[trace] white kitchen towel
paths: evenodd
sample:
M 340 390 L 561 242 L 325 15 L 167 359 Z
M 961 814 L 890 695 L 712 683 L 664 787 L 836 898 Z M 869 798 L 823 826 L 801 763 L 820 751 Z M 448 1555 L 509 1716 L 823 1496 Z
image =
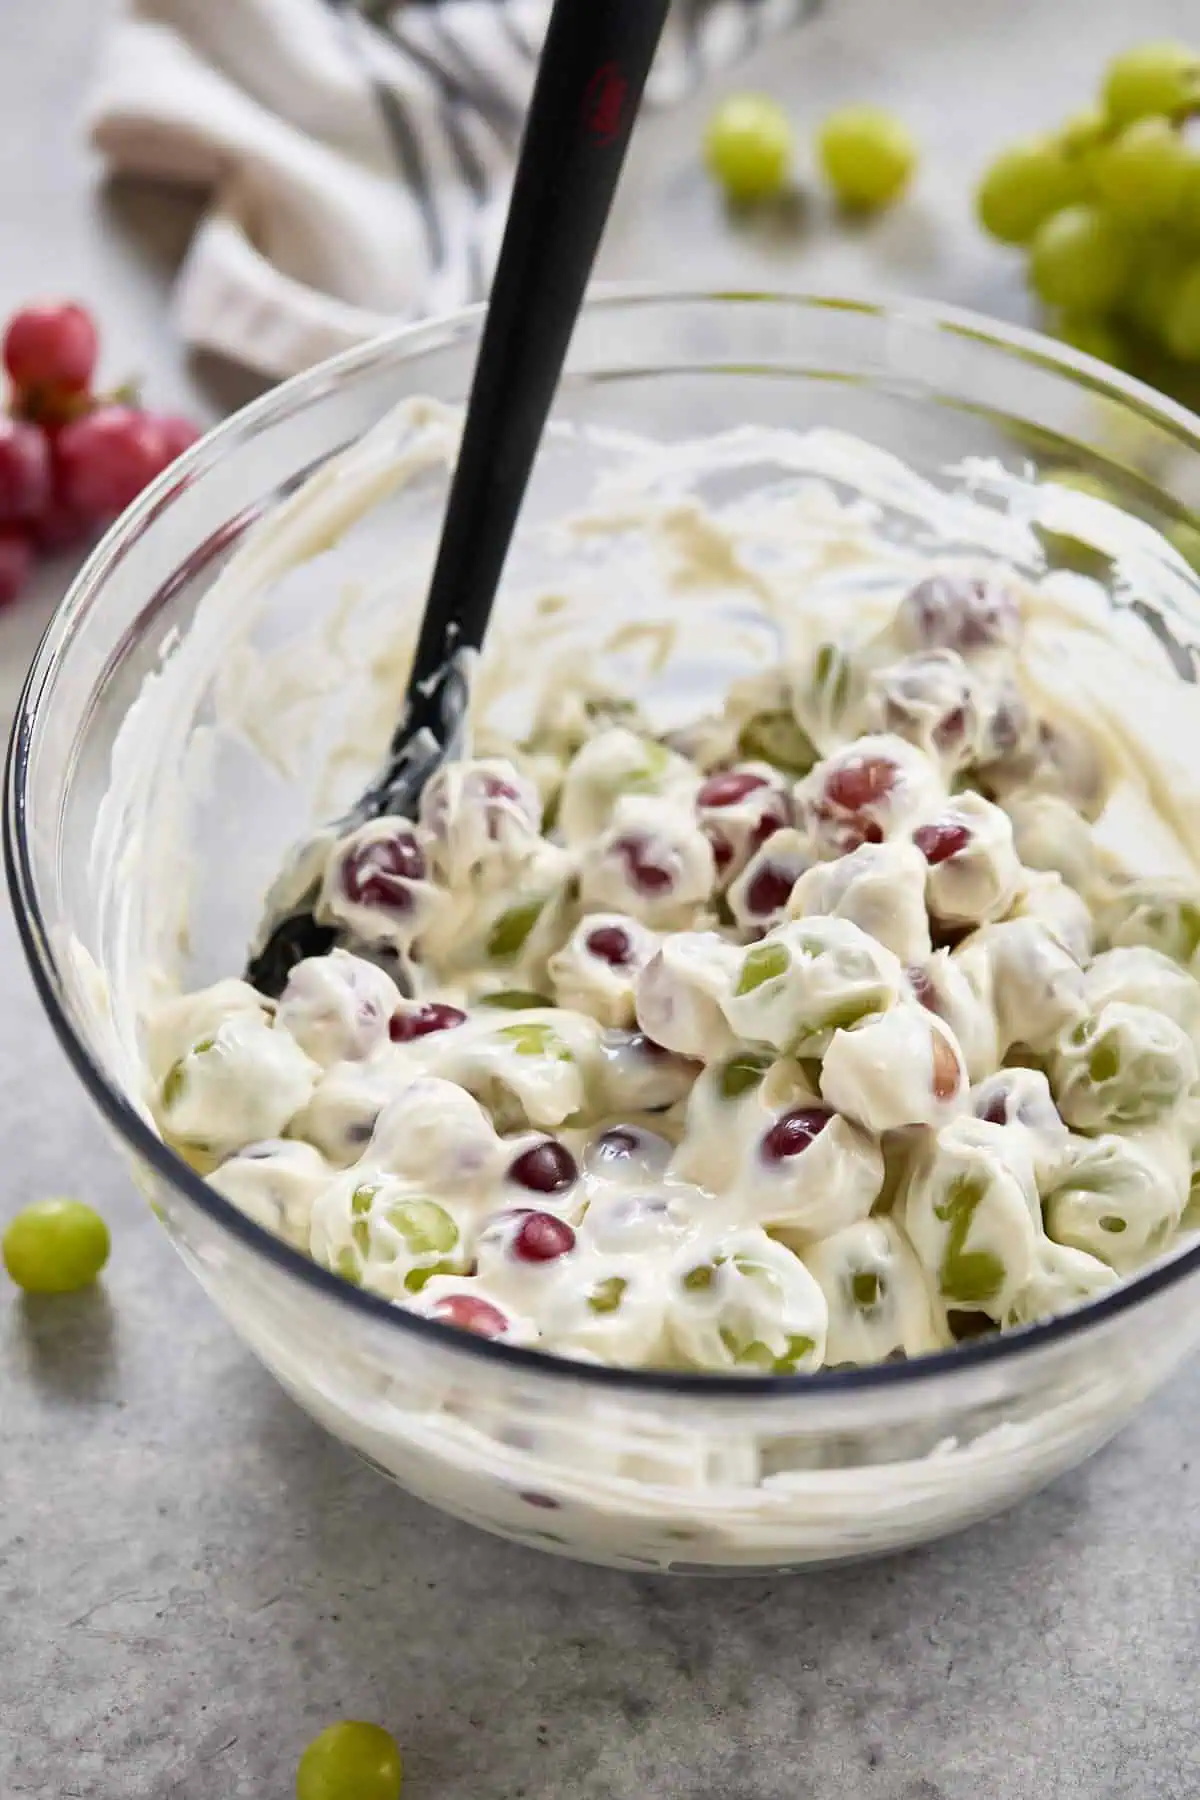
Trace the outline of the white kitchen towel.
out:
M 126 0 L 108 39 L 90 110 L 92 139 L 112 171 L 201 186 L 212 196 L 177 280 L 176 315 L 185 339 L 273 376 L 288 375 L 392 325 L 482 298 L 499 240 L 519 133 L 550 0 Z M 729 65 L 761 38 L 812 12 L 820 0 L 677 0 L 646 95 L 650 104 L 667 104 L 712 71 Z

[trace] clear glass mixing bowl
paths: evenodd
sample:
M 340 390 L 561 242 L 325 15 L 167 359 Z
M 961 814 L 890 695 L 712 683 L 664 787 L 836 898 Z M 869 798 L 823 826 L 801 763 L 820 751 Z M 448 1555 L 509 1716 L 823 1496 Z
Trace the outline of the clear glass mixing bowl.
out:
M 1077 1314 L 916 1362 L 790 1378 L 730 1378 L 596 1368 L 462 1335 L 344 1284 L 254 1225 L 162 1144 L 149 1121 L 124 1019 L 155 964 L 194 984 L 238 969 L 269 877 L 302 827 L 351 791 L 365 764 L 330 756 L 340 743 L 382 744 L 404 672 L 377 652 L 412 628 L 446 483 L 437 459 L 400 488 L 382 472 L 370 512 L 343 531 L 333 476 L 304 558 L 261 555 L 255 599 L 220 610 L 209 603 L 214 581 L 255 522 L 407 396 L 464 399 L 481 324 L 475 310 L 368 345 L 281 387 L 212 434 L 151 489 L 111 532 L 76 581 L 36 656 L 18 713 L 7 779 L 6 847 L 13 900 L 33 975 L 55 1030 L 181 1254 L 247 1342 L 304 1408 L 405 1487 L 463 1518 L 530 1544 L 614 1565 L 695 1572 L 790 1569 L 908 1546 L 985 1516 L 1068 1468 L 1106 1440 L 1200 1340 L 1200 1248 L 1191 1248 Z M 595 300 L 582 318 L 507 582 L 499 626 L 540 632 L 550 614 L 522 614 L 518 589 L 547 578 L 540 524 L 581 503 L 601 463 L 620 468 L 622 431 L 674 442 L 745 423 L 787 431 L 833 426 L 895 453 L 942 492 L 977 495 L 980 518 L 1006 525 L 1039 469 L 1069 467 L 1098 477 L 1142 519 L 1169 532 L 1200 502 L 1200 439 L 1189 415 L 1122 376 L 1027 334 L 917 304 L 886 307 L 792 296 L 622 294 Z M 1177 728 L 1200 743 L 1200 701 L 1193 686 L 1200 592 L 1179 561 L 1168 578 L 1174 598 L 1150 601 L 1101 558 L 1115 662 L 1153 659 Z M 248 643 L 285 665 L 300 629 L 322 633 L 296 699 L 246 656 Z M 679 658 L 693 677 L 727 593 L 693 592 Z M 1070 539 L 1022 527 L 1016 553 L 1035 573 L 1047 553 L 1079 564 Z M 597 604 L 571 609 L 570 641 L 586 661 L 612 622 Z M 209 671 L 186 695 L 168 691 L 181 638 Z M 149 676 L 161 690 L 131 741 L 127 715 Z M 773 473 L 743 462 L 732 485 L 746 492 Z M 244 729 L 227 742 L 218 723 L 232 705 Z M 901 505 L 890 524 L 898 538 L 916 529 Z M 193 850 L 186 931 L 179 897 Z M 191 770 L 186 805 L 177 781 L 182 762 Z M 113 800 L 114 747 L 123 793 Z

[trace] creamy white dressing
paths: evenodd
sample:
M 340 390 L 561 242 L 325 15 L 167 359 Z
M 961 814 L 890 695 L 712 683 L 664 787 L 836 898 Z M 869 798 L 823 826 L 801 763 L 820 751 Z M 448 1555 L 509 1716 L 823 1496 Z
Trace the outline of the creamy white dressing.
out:
M 1190 1127 L 1175 1124 L 1200 1081 L 1188 1020 L 1200 1013 L 1200 985 L 1177 961 L 1137 944 L 1091 958 L 1096 932 L 1189 934 L 1185 899 L 1128 890 L 1112 857 L 1073 853 L 1087 890 L 1020 861 L 1004 797 L 1048 794 L 1080 821 L 1104 810 L 1112 765 L 1089 738 L 1058 754 L 1059 723 L 1020 699 L 1027 593 L 1011 573 L 944 568 L 915 583 L 871 637 L 813 647 L 769 684 L 741 684 L 730 707 L 660 741 L 621 699 L 582 710 L 569 737 L 540 710 L 527 741 L 444 768 L 424 792 L 418 822 L 384 820 L 323 840 L 318 918 L 338 929 L 343 947 L 297 965 L 275 1009 L 226 982 L 198 995 L 191 1041 L 173 1002 L 168 1035 L 184 1046 L 158 1083 L 155 1112 L 165 1133 L 196 1158 L 239 1165 L 223 1190 L 351 1283 L 479 1334 L 622 1365 L 781 1373 L 915 1354 L 952 1342 L 955 1314 L 977 1314 L 999 1329 L 1077 1302 L 1088 1256 L 1124 1275 L 1165 1249 L 1186 1201 L 1163 1168 Z M 304 1241 L 292 1151 L 254 1146 L 286 1137 L 327 1158 L 328 1187 L 309 1186 L 313 1231 Z M 662 1117 L 667 1154 L 628 1194 L 626 1165 L 642 1138 L 625 1117 Z M 955 1003 L 941 1009 L 937 977 L 952 967 L 975 1009 L 959 1040 Z M 1086 1141 L 1105 1129 L 1140 1133 L 1136 1145 L 1093 1156 Z M 1047 1281 L 1046 1238 L 1071 1253 L 1072 1281 Z M 803 845 L 803 874 L 772 860 L 775 836 Z M 1127 997 L 1139 955 L 1159 972 L 1137 1003 Z M 637 1229 L 622 1243 L 613 1225 L 625 1204 Z M 722 898 L 732 870 L 741 882 L 738 913 Z
M 254 609 L 275 580 L 339 538 L 381 498 L 452 457 L 457 421 L 439 407 L 413 402 L 269 519 L 207 597 L 194 630 L 147 687 L 119 739 L 93 863 L 107 898 L 108 1021 L 129 1088 L 232 1201 L 351 1281 L 452 1323 L 589 1361 L 754 1372 L 880 1360 L 946 1346 L 964 1311 L 1004 1328 L 1077 1305 L 1168 1249 L 1181 1222 L 1192 1163 L 1195 1065 L 1172 1032 L 1194 1017 L 1190 876 L 1200 867 L 1200 792 L 1104 668 L 1113 622 L 1084 581 L 1019 582 L 1005 565 L 1029 563 L 1037 497 L 1002 514 L 962 493 L 941 493 L 889 457 L 833 433 L 736 432 L 692 446 L 619 441 L 590 507 L 545 540 L 572 572 L 568 595 L 533 594 L 537 655 L 517 625 L 479 675 L 476 758 L 446 777 L 444 817 L 421 813 L 422 892 L 401 919 L 343 894 L 328 840 L 317 844 L 328 910 L 353 949 L 391 940 L 416 994 L 345 950 L 299 971 L 273 1019 L 236 983 L 176 999 L 188 904 L 188 825 L 212 766 L 211 736 L 232 729 L 284 764 L 301 719 L 352 676 L 360 704 L 326 755 L 337 785 L 313 784 L 318 814 L 352 791 L 385 739 L 408 648 L 377 615 L 369 659 L 348 621 L 371 608 L 348 592 L 316 637 L 280 653 L 252 648 Z M 1152 947 L 1173 961 L 1148 998 L 1156 1023 L 1117 1016 L 1118 1064 L 1153 1074 L 1128 1133 L 1069 1133 L 1050 1094 L 1020 1093 L 996 1125 L 987 1080 L 1015 1050 L 1080 1084 L 1078 1032 L 1102 1006 L 1124 1005 L 1125 976 L 1082 942 L 1081 916 L 1098 946 Z M 1021 637 L 962 655 L 916 642 L 902 597 L 934 566 L 953 580 L 981 565 L 937 557 L 938 537 L 993 557 L 985 572 L 1017 591 Z M 745 672 L 726 696 L 659 678 L 686 662 L 689 599 L 729 598 L 714 641 L 718 665 Z M 821 782 L 899 736 L 893 800 L 826 804 Z M 579 619 L 611 601 L 615 570 L 629 576 L 633 611 L 580 678 Z M 484 1448 L 452 1408 L 402 1435 L 460 1471 Z M 915 905 L 913 834 L 954 821 L 970 829 L 970 849 L 925 866 L 925 939 Z M 798 930 L 844 924 L 822 1023 Z M 714 509 L 696 497 L 705 479 L 765 461 L 786 479 Z M 1120 647 L 1127 694 L 1170 688 L 1146 633 Z M 552 1139 L 574 1172 L 551 1190 L 523 1188 L 513 1168 Z M 173 1132 L 171 1111 L 222 1033 L 231 1031 L 239 1097 L 204 1070 Z M 1125 893 L 1129 819 L 1155 831 L 1148 886 Z M 724 808 L 697 803 L 705 777 L 730 768 L 764 781 Z M 397 1043 L 386 1026 L 434 1003 L 468 1017 Z M 1013 747 L 1013 697 L 1057 739 Z M 587 948 L 596 928 L 630 937 L 625 969 Z M 801 1147 L 770 1163 L 762 1146 L 782 1120 Z M 498 777 L 516 790 L 490 819 L 478 785 Z M 791 765 L 797 733 L 830 761 L 805 774 Z M 495 1007 L 496 991 L 527 988 L 553 1005 Z M 747 983 L 749 959 L 778 949 L 789 963 Z M 884 512 L 921 522 L 910 542 L 880 531 Z M 271 1040 L 245 1102 L 245 1046 Z M 777 1466 L 759 1491 L 768 1514 L 789 1479 Z M 604 1502 L 612 1514 L 645 1509 L 627 1486 Z M 537 830 L 544 803 L 557 803 L 561 842 Z M 101 1002 L 88 957 L 76 952 L 84 998 Z M 608 1478 L 601 1453 L 580 1491 L 596 1499 Z M 214 698 L 216 727 L 194 728 L 197 699 Z M 513 1253 L 533 1209 L 537 1255 Z M 381 1455 L 381 1422 L 350 1432 Z M 1063 642 L 1072 643 L 1071 692 L 1063 695 Z M 1138 533 L 1117 548 L 1150 565 Z M 630 881 L 639 863 L 670 878 Z M 966 941 L 933 953 L 946 929 Z

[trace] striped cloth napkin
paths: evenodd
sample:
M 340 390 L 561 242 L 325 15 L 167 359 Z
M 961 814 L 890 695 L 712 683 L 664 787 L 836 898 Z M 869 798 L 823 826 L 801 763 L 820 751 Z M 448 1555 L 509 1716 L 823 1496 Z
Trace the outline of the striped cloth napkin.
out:
M 288 375 L 390 326 L 483 297 L 499 239 L 519 135 L 550 0 L 126 0 L 109 36 L 89 108 L 92 140 L 111 171 L 203 187 L 210 199 L 177 280 L 177 319 L 186 340 L 273 376 Z M 761 38 L 812 12 L 819 0 L 677 0 L 646 95 L 649 105 L 669 105 L 712 71 L 729 66 Z

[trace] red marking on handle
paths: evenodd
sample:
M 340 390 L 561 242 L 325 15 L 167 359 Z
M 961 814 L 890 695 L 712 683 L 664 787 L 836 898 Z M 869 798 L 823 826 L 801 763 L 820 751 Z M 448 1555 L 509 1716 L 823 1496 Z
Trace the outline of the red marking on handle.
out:
M 582 114 L 585 127 L 595 142 L 601 145 L 608 145 L 616 139 L 620 131 L 624 106 L 628 91 L 628 83 L 614 60 L 600 66 L 590 79 L 584 93 Z

